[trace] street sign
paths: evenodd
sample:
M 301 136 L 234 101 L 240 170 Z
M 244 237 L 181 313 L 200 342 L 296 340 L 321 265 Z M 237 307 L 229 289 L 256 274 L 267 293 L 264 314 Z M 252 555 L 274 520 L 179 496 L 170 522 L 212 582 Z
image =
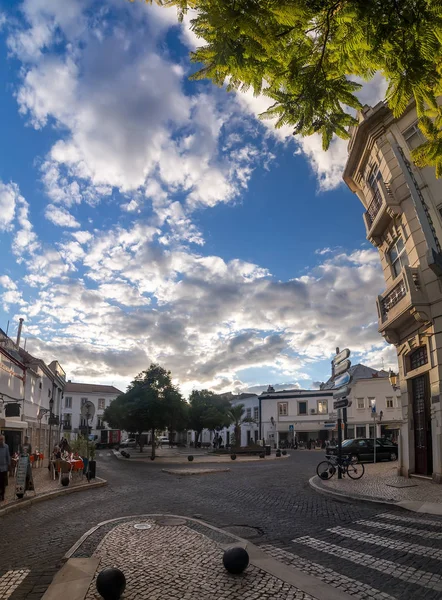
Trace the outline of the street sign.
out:
M 289 426 L 289 431 L 292 432 L 294 431 L 294 426 L 295 425 L 291 424 Z
M 338 364 L 349 357 L 350 355 L 350 350 L 347 348 L 343 350 L 340 353 L 335 356 L 333 360 L 333 364 L 336 365 Z
M 335 389 L 341 387 L 341 386 L 349 384 L 351 379 L 350 373 L 348 371 L 335 378 L 334 382 L 334 387 Z
M 376 405 L 374 404 L 373 403 L 371 412 L 375 414 L 376 414 Z
M 333 398 L 334 400 L 348 396 L 350 394 L 350 390 L 348 386 L 344 386 L 338 389 L 334 390 L 333 391 Z
M 346 398 L 342 398 L 344 399 L 338 400 L 333 402 L 333 407 L 334 409 L 347 408 L 348 406 L 348 399 Z
M 350 360 L 345 360 L 335 366 L 334 371 L 334 375 L 337 376 L 344 373 L 350 369 L 351 365 L 351 364 Z
M 336 422 L 327 422 L 325 423 L 324 424 L 324 428 L 327 429 L 334 429 L 336 426 Z

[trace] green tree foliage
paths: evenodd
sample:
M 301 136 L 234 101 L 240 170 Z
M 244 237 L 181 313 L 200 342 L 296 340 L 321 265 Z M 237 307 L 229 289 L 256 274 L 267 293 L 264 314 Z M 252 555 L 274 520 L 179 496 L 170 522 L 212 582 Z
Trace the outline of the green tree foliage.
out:
M 208 78 L 218 85 L 228 84 L 228 89 L 247 90 L 251 88 L 256 95 L 265 94 L 275 103 L 260 117 L 276 119 L 276 127 L 292 125 L 295 134 L 308 135 L 321 133 L 324 149 L 328 148 L 333 135 L 348 139 L 348 127 L 356 124 L 356 119 L 349 114 L 349 108 L 357 109 L 361 106 L 354 93 L 362 86 L 353 79 L 358 77 L 369 81 L 378 70 L 386 78 L 388 85 L 386 100 L 395 116 L 400 116 L 411 99 L 415 100 L 419 117 L 431 117 L 427 110 L 435 106 L 435 98 L 441 93 L 442 57 L 442 1 L 437 0 L 154 0 L 159 5 L 177 7 L 179 19 L 190 9 L 196 9 L 196 15 L 191 21 L 191 28 L 205 43 L 190 55 L 192 60 L 202 66 L 191 78 L 198 80 Z M 421 163 L 437 165 L 440 154 L 440 124 L 433 120 L 434 130 L 426 123 L 422 131 L 428 131 L 430 143 L 421 149 L 418 159 Z
M 140 452 L 142 452 L 142 432 L 151 431 L 153 441 L 156 431 L 172 425 L 175 430 L 185 427 L 185 423 L 179 420 L 184 419 L 186 409 L 185 404 L 177 388 L 172 384 L 170 372 L 156 364 L 151 364 L 150 368 L 138 374 L 128 387 L 126 393 L 117 397 L 105 411 L 104 420 L 108 422 L 111 427 L 137 433 L 140 444 Z M 155 458 L 155 444 L 152 442 L 152 457 Z
M 228 413 L 228 417 L 230 421 L 234 426 L 234 432 L 235 446 L 241 446 L 241 423 L 251 423 L 255 422 L 252 418 L 244 417 L 245 411 L 243 404 L 239 404 L 231 407 Z
M 208 429 L 213 431 L 222 429 L 224 427 L 230 425 L 231 421 L 229 415 L 230 405 L 229 401 L 225 398 L 218 396 L 211 391 L 205 389 L 201 390 L 193 390 L 189 398 L 189 405 L 188 424 L 189 428 L 195 431 L 195 446 L 199 441 L 203 429 Z

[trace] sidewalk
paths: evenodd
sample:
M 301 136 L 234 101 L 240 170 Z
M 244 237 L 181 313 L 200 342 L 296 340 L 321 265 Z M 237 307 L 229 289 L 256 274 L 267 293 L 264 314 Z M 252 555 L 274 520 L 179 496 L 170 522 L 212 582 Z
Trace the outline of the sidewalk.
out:
M 127 600 L 255 600 L 348 600 L 356 598 L 339 587 L 330 585 L 321 579 L 284 562 L 263 551 L 254 544 L 206 524 L 199 520 L 171 515 L 143 515 L 104 522 L 83 536 L 66 555 L 67 562 L 55 578 L 43 597 L 44 600 L 96 600 L 100 598 L 95 583 L 98 572 L 107 567 L 117 567 L 124 573 L 126 580 L 126 589 L 122 599 Z M 224 549 L 235 546 L 246 547 L 250 560 L 248 568 L 240 575 L 233 575 L 227 572 L 222 561 Z
M 353 499 L 391 504 L 411 511 L 436 515 L 442 515 L 442 486 L 425 479 L 415 478 L 407 478 L 397 475 L 397 463 L 384 462 L 375 464 L 365 464 L 365 474 L 360 480 L 352 480 L 348 477 L 339 480 L 336 474 L 329 480 L 322 480 L 316 475 L 309 480 L 310 485 L 320 493 L 328 494 Z

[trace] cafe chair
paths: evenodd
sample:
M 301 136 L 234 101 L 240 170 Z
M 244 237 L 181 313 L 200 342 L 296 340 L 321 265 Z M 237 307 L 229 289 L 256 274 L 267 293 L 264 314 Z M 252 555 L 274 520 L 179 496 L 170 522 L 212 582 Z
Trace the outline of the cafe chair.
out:
M 70 481 L 72 478 L 72 466 L 69 462 L 61 460 L 60 463 L 59 476 L 60 484 L 61 484 L 63 477 L 63 475 L 68 474 Z

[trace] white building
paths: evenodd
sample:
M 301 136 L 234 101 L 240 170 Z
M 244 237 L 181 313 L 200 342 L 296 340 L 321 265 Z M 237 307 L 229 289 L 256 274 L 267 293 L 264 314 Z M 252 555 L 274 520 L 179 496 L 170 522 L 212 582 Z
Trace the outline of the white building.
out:
M 89 434 L 96 435 L 100 439 L 102 430 L 109 429 L 103 420 L 103 415 L 104 411 L 116 397 L 123 393 L 113 386 L 82 383 L 75 383 L 68 381 L 65 388 L 62 410 L 62 429 L 65 434 L 85 434 L 87 431 L 87 425 L 86 420 L 81 414 L 81 409 L 84 403 L 88 401 L 92 403 L 95 407 L 95 413 L 93 418 L 89 422 Z
M 349 399 L 352 405 L 347 409 L 347 438 L 374 437 L 374 428 L 376 425 L 376 437 L 387 437 L 396 442 L 403 420 L 400 390 L 396 391 L 392 388 L 386 371 L 379 371 L 357 363 L 349 369 L 352 377 Z M 331 389 L 332 384 L 330 380 L 321 386 L 322 390 Z M 376 414 L 373 413 L 373 406 L 376 410 Z
M 261 418 L 259 425 L 260 439 L 264 439 L 266 444 L 277 447 L 283 442 L 293 442 L 295 438 L 299 441 L 306 442 L 310 439 L 315 440 L 319 439 L 324 440 L 332 437 L 329 417 L 333 404 L 332 392 L 319 390 L 287 390 L 275 392 L 270 385 L 267 392 L 263 392 L 259 397 L 260 414 Z
M 247 422 L 241 422 L 241 435 L 240 446 L 244 447 L 250 445 L 250 443 L 257 442 L 259 438 L 259 400 L 257 394 L 250 394 L 244 393 L 237 396 L 233 396 L 231 401 L 232 407 L 242 405 L 245 412 L 243 416 L 243 420 L 247 418 Z M 233 434 L 234 436 L 235 426 L 233 423 L 229 428 L 224 428 L 220 433 L 224 445 L 230 445 Z

